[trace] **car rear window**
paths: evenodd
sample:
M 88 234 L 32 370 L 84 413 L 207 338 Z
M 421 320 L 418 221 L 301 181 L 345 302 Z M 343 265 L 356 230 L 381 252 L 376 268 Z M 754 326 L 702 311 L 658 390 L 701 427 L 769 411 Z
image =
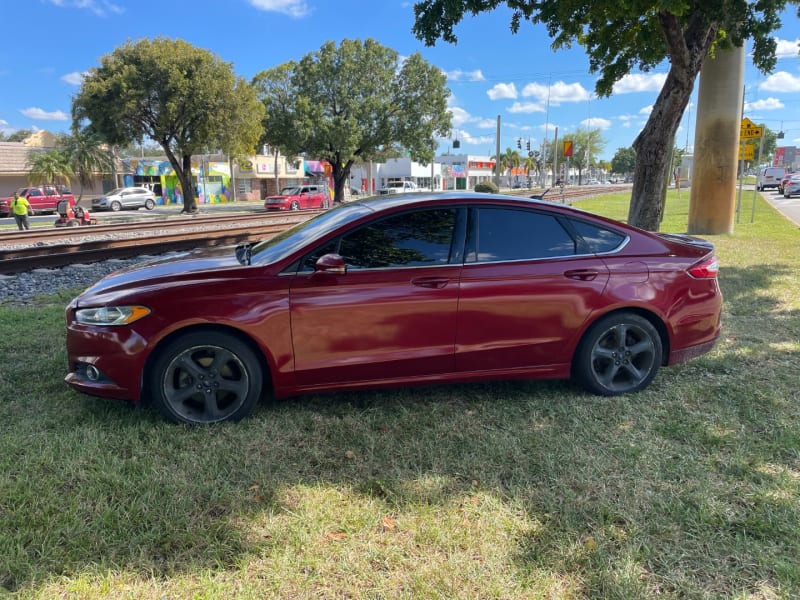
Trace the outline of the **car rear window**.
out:
M 626 236 L 616 231 L 583 221 L 577 220 L 570 220 L 571 224 L 586 243 L 589 250 L 593 253 L 607 253 L 616 250 L 625 240 Z

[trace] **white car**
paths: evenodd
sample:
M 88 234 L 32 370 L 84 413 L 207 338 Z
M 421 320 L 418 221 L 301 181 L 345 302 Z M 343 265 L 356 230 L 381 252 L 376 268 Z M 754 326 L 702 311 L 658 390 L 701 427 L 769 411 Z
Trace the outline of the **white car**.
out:
M 410 181 L 393 181 L 395 182 L 390 182 L 383 188 L 379 190 L 379 194 L 383 195 L 397 193 L 406 193 L 418 191 L 418 189 L 415 183 Z
M 118 211 L 124 209 L 137 209 L 143 207 L 148 210 L 152 210 L 155 206 L 155 195 L 151 190 L 141 187 L 126 187 L 115 189 L 98 198 L 92 199 L 92 210 L 107 210 Z

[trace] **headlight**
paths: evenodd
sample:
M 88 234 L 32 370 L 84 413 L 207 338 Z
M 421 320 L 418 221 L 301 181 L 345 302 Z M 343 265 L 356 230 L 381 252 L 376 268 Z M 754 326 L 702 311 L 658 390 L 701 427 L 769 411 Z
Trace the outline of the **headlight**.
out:
M 127 325 L 132 323 L 146 316 L 151 312 L 149 308 L 142 306 L 120 306 L 116 307 L 83 308 L 75 311 L 75 318 L 77 323 L 88 325 L 100 325 L 104 326 Z

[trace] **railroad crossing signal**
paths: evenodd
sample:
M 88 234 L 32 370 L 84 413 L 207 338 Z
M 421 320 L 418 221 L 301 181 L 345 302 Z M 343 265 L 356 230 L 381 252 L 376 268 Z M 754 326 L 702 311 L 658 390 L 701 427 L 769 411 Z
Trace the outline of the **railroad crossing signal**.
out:
M 761 138 L 763 133 L 763 127 L 758 126 L 746 117 L 742 119 L 740 133 L 740 139 L 752 139 Z

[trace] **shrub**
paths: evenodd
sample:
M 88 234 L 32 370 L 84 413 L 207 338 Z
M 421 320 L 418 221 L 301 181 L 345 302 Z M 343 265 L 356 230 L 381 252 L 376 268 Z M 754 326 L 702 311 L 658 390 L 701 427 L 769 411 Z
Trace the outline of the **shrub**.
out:
M 488 180 L 477 183 L 474 189 L 476 192 L 487 193 L 497 193 L 499 190 L 497 185 L 491 181 Z

